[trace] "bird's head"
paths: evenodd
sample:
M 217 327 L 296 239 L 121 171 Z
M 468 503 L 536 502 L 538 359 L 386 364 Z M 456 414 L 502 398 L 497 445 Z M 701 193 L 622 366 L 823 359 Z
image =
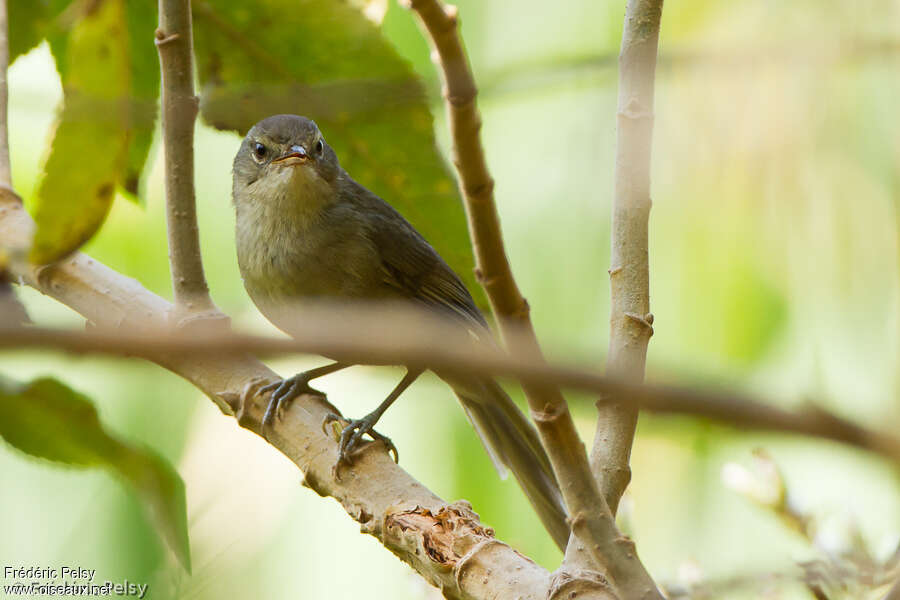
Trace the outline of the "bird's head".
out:
M 318 196 L 329 191 L 340 171 L 340 166 L 336 154 L 324 139 L 316 123 L 307 118 L 294 115 L 275 115 L 260 121 L 249 130 L 235 158 L 233 166 L 233 192 L 235 204 L 250 198 L 258 200 L 285 198 L 300 200 L 312 196 Z

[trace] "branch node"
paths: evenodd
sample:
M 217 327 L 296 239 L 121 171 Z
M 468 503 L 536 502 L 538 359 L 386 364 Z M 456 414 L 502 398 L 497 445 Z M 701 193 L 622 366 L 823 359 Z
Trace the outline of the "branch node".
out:
M 177 310 L 172 313 L 175 318 L 174 325 L 176 329 L 188 332 L 205 333 L 228 330 L 230 323 L 230 318 L 226 315 L 215 309 L 210 309 L 199 312 L 191 312 L 183 313 Z M 188 303 L 187 308 L 192 308 L 192 304 Z
M 175 33 L 168 35 L 164 33 L 161 29 L 156 29 L 154 36 L 155 38 L 155 43 L 157 47 L 161 47 L 176 41 L 182 37 L 179 33 Z
M 646 109 L 637 98 L 632 97 L 625 106 L 625 108 L 618 111 L 618 115 L 623 118 L 631 120 L 653 120 L 654 116 L 652 109 Z
M 476 267 L 474 271 L 477 281 L 486 289 L 502 282 L 504 278 L 499 275 L 493 275 L 495 274 L 488 275 L 480 268 Z
M 522 297 L 520 305 L 511 313 L 512 317 L 520 321 L 524 321 L 524 320 L 529 318 L 530 314 L 530 305 L 526 298 Z
M 480 183 L 474 186 L 466 188 L 465 192 L 468 197 L 472 199 L 478 199 L 483 200 L 492 198 L 492 196 L 495 186 L 495 182 L 492 177 L 488 177 L 487 180 Z
M 542 410 L 538 411 L 532 410 L 530 411 L 533 421 L 540 423 L 547 423 L 559 418 L 563 414 L 566 412 L 566 405 L 554 405 L 546 402 Z
M 653 315 L 649 313 L 642 315 L 630 312 L 624 312 L 625 317 L 647 329 L 650 335 L 652 336 L 653 332 L 652 322 L 653 324 Z
M 444 8 L 444 14 L 446 15 L 448 22 L 448 27 L 456 27 L 458 22 L 458 17 L 459 11 L 456 5 L 447 4 Z
M 471 88 L 464 91 L 465 92 L 453 94 L 445 89 L 444 96 L 445 100 L 456 109 L 460 109 L 468 104 L 472 104 L 477 96 L 477 88 L 473 85 Z
M 588 594 L 592 597 L 605 600 L 618 600 L 607 578 L 601 573 L 597 571 L 586 569 L 569 570 L 561 569 L 552 574 L 547 596 L 547 600 L 567 599 L 571 600 Z

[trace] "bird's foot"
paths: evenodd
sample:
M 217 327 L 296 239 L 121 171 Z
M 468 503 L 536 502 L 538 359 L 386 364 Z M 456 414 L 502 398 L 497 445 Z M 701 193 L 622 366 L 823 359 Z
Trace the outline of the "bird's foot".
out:
M 361 448 L 364 441 L 363 436 L 367 434 L 375 441 L 383 444 L 386 450 L 392 454 L 395 462 L 399 461 L 398 449 L 390 439 L 374 430 L 374 426 L 377 421 L 377 416 L 369 415 L 360 419 L 345 421 L 338 415 L 331 413 L 325 416 L 323 423 L 323 430 L 333 422 L 347 423 L 341 431 L 339 441 L 340 455 L 335 468 L 335 472 L 343 465 L 353 465 L 353 455 Z
M 262 432 L 268 431 L 277 419 L 281 419 L 285 408 L 295 399 L 301 395 L 308 394 L 326 397 L 324 393 L 309 386 L 310 377 L 308 372 L 303 372 L 289 378 L 273 382 L 260 388 L 256 394 L 263 394 L 272 392 L 262 420 Z

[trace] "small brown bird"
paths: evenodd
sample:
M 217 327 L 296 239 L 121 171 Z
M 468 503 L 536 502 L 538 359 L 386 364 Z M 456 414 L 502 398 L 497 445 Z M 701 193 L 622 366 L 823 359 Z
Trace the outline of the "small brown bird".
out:
M 380 198 L 353 180 L 340 166 L 336 155 L 312 120 L 294 115 L 274 115 L 254 125 L 243 141 L 233 164 L 233 199 L 236 211 L 236 237 L 238 260 L 245 287 L 260 311 L 277 326 L 291 335 L 291 314 L 300 299 L 407 301 L 451 318 L 481 339 L 492 339 L 486 323 L 462 281 L 407 220 Z M 551 466 L 534 428 L 499 385 L 490 377 L 438 373 L 452 388 L 499 470 L 509 466 L 557 544 L 564 549 L 569 535 L 564 505 Z M 341 460 L 348 461 L 365 433 L 382 442 L 397 455 L 392 442 L 372 429 L 383 412 L 421 373 L 411 369 L 386 399 L 369 415 L 351 422 L 341 433 Z M 303 393 L 315 392 L 308 381 L 351 365 L 336 362 L 266 386 L 262 391 L 273 391 L 263 424 L 269 426 L 283 404 Z

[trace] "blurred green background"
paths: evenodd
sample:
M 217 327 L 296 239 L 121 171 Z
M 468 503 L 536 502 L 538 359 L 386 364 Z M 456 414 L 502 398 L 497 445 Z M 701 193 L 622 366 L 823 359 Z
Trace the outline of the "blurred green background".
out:
M 650 243 L 652 311 L 656 317 L 647 368 L 648 380 L 745 390 L 787 405 L 811 399 L 867 425 L 898 429 L 898 200 L 900 196 L 900 78 L 900 2 L 883 0 L 795 2 L 682 0 L 664 7 L 657 83 Z M 104 472 L 71 470 L 34 461 L 0 443 L 0 565 L 75 565 L 98 569 L 98 578 L 150 583 L 150 598 L 285 597 L 440 597 L 412 571 L 359 530 L 338 504 L 301 488 L 298 470 L 259 439 L 240 429 L 188 384 L 157 367 L 139 361 L 82 359 L 46 353 L 7 353 L 0 356 L 0 373 L 22 380 L 51 374 L 94 399 L 104 423 L 123 438 L 147 445 L 171 460 L 186 482 L 194 574 L 186 576 L 152 530 L 133 494 Z M 479 85 L 485 142 L 512 265 L 550 356 L 602 368 L 607 344 L 609 221 L 615 141 L 616 61 L 625 3 L 569 0 L 563 3 L 459 1 L 463 32 Z M 830 443 L 737 431 L 700 420 L 643 416 L 634 450 L 633 478 L 620 518 L 658 582 L 675 585 L 766 572 L 797 574 L 796 564 L 848 546 L 856 527 L 876 559 L 892 555 L 900 538 L 897 473 L 881 460 Z M 402 466 L 445 499 L 467 498 L 500 538 L 552 570 L 561 558 L 512 480 L 500 482 L 447 387 L 432 377 L 418 381 L 379 425 L 399 445 Z M 242 289 L 234 255 L 230 166 L 240 138 L 198 124 L 196 153 L 198 206 L 205 264 L 214 299 L 243 331 L 277 333 L 255 310 Z M 158 131 L 151 153 L 145 208 L 117 198 L 106 225 L 85 251 L 170 298 Z M 17 60 L 10 70 L 10 122 L 14 185 L 30 203 L 62 90 L 48 48 L 44 45 Z M 764 446 L 783 469 L 794 502 L 823 521 L 817 548 L 722 483 L 723 465 L 747 462 L 757 446 Z M 320 386 L 347 416 L 366 414 L 398 380 L 401 370 L 359 367 L 322 379 Z M 446 133 L 430 53 L 410 13 L 391 3 L 382 30 L 427 83 L 440 145 L 446 151 Z M 77 314 L 29 289 L 20 292 L 33 319 L 40 324 L 80 327 Z M 571 394 L 575 415 L 587 442 L 593 435 L 592 398 Z M 283 375 L 323 362 L 314 356 L 274 362 Z M 808 593 L 785 583 L 771 597 L 806 598 Z

